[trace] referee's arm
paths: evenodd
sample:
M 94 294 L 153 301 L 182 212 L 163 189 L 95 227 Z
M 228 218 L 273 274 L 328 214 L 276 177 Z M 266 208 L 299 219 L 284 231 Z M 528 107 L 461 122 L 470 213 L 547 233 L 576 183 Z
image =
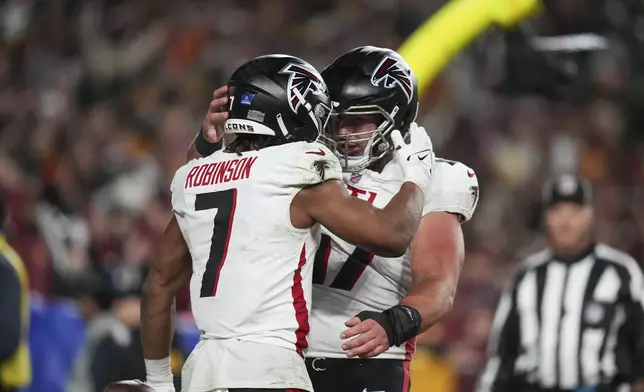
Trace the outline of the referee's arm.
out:
M 507 286 L 499 302 L 495 315 L 488 347 L 488 360 L 478 383 L 477 392 L 496 392 L 515 391 L 517 379 L 514 372 L 515 362 L 519 354 L 520 340 L 519 318 L 515 301 L 517 284 L 523 274 L 518 274 Z
M 0 337 L 0 364 L 9 359 L 16 351 L 20 343 L 21 331 L 21 289 L 19 279 L 16 272 L 2 254 L 0 254 Z

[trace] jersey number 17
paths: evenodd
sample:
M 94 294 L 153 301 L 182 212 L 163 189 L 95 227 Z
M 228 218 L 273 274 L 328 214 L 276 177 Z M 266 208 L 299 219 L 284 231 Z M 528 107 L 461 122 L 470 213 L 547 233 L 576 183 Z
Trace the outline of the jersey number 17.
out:
M 356 247 L 352 254 L 347 257 L 347 259 L 336 276 L 330 284 L 329 287 L 350 292 L 362 274 L 374 258 L 374 254 L 363 249 Z M 326 279 L 326 275 L 329 257 L 332 250 L 332 239 L 327 235 L 322 234 L 321 241 L 318 250 L 315 255 L 314 263 L 313 282 L 315 284 L 323 285 Z M 359 195 L 366 195 L 367 191 L 348 185 L 347 187 L 353 197 L 359 197 Z M 368 202 L 373 203 L 376 197 L 376 192 L 369 192 Z
M 350 292 L 362 274 L 373 259 L 374 254 L 363 249 L 356 247 L 353 253 L 347 257 L 347 259 L 332 282 L 329 285 L 329 287 Z M 322 234 L 320 245 L 315 255 L 313 271 L 313 283 L 322 285 L 326 279 L 327 265 L 330 253 L 332 250 L 331 244 L 332 240 L 330 236 Z

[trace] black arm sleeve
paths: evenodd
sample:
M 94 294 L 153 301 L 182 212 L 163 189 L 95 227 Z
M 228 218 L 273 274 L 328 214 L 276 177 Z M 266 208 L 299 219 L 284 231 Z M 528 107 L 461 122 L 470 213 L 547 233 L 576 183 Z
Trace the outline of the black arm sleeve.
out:
M 5 258 L 0 253 L 0 316 L 0 337 L 0 362 L 4 361 L 13 355 L 17 349 L 20 342 L 21 330 L 21 289 L 19 279 L 17 273 Z
M 208 156 L 219 150 L 223 147 L 223 140 L 216 143 L 211 143 L 206 140 L 202 133 L 201 128 L 198 134 L 194 141 L 197 152 L 204 157 Z
M 520 337 L 519 317 L 516 306 L 516 288 L 518 281 L 514 280 L 504 292 L 498 305 L 493 324 L 488 349 L 488 360 L 479 381 L 477 391 L 482 392 L 508 392 L 517 390 L 518 378 L 514 371 L 515 363 L 519 355 Z

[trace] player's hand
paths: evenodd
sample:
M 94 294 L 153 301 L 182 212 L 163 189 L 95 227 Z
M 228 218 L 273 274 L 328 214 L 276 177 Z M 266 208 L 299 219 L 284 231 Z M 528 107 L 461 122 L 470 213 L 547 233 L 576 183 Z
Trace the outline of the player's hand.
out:
M 350 328 L 341 333 L 340 338 L 347 339 L 358 336 L 347 342 L 343 343 L 342 348 L 350 358 L 357 356 L 361 358 L 367 358 L 374 357 L 388 350 L 390 346 L 388 338 L 384 329 L 379 323 L 372 319 L 367 319 L 362 321 L 356 316 L 344 323 Z
M 206 140 L 211 143 L 218 143 L 222 138 L 224 133 L 223 126 L 224 122 L 228 119 L 228 111 L 227 113 L 228 99 L 227 94 L 228 86 L 222 86 L 214 91 L 213 98 L 210 103 L 208 112 L 204 118 L 201 129 Z
M 431 140 L 424 128 L 418 126 L 415 122 L 410 125 L 410 142 L 406 143 L 398 130 L 392 131 L 391 136 L 395 149 L 395 159 L 402 169 L 403 173 L 404 181 L 414 182 L 424 190 L 430 179 L 435 161 L 435 157 Z

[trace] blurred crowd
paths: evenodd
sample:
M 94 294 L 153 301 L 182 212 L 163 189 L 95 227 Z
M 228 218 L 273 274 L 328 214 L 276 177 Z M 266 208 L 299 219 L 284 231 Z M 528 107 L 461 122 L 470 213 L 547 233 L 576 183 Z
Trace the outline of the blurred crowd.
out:
M 73 297 L 90 325 L 104 325 L 102 316 L 136 331 L 138 323 L 138 292 L 148 264 L 155 256 L 156 245 L 171 215 L 168 189 L 175 171 L 185 161 L 187 148 L 199 127 L 213 89 L 223 84 L 236 66 L 256 55 L 280 52 L 300 56 L 321 69 L 336 56 L 356 46 L 369 44 L 394 48 L 444 2 L 437 0 L 219 0 L 213 1 L 163 0 L 2 0 L 0 4 L 0 193 L 9 207 L 10 223 L 6 234 L 28 266 L 32 292 L 44 298 Z M 517 259 L 545 244 L 539 229 L 539 198 L 542 181 L 553 173 L 576 170 L 594 182 L 598 238 L 644 261 L 644 148 L 641 80 L 634 54 L 640 41 L 618 30 L 607 32 L 609 47 L 586 58 L 589 93 L 580 100 L 553 100 L 535 95 L 513 96 L 499 93 L 492 87 L 509 74 L 504 57 L 512 49 L 498 32 L 491 32 L 455 59 L 423 98 L 418 122 L 428 130 L 440 157 L 461 161 L 477 171 L 482 195 L 473 220 L 465 225 L 467 253 L 455 306 L 445 321 L 421 338 L 423 357 L 415 365 L 441 370 L 447 390 L 470 391 L 483 362 L 486 342 L 499 291 Z M 619 0 L 609 0 L 611 17 L 619 22 Z M 190 312 L 186 292 L 178 302 L 179 311 Z M 578 7 L 575 0 L 560 3 Z

